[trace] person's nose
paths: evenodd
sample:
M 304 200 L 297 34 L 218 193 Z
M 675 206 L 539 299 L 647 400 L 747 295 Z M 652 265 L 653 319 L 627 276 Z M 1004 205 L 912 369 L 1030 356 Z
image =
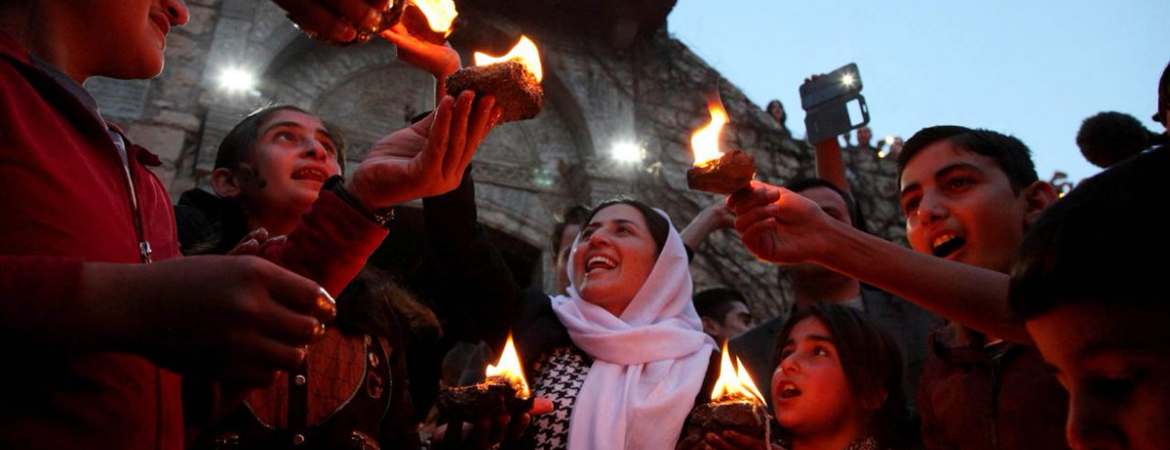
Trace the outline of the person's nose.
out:
M 1069 401 L 1069 410 L 1066 425 L 1066 438 L 1071 448 L 1079 450 L 1119 449 L 1125 447 L 1126 437 L 1123 430 L 1119 427 L 1116 415 L 1119 410 L 1107 399 L 1094 397 L 1090 395 L 1072 394 Z
M 171 25 L 174 26 L 181 26 L 188 22 L 189 18 L 189 11 L 184 0 L 162 0 L 162 6 Z

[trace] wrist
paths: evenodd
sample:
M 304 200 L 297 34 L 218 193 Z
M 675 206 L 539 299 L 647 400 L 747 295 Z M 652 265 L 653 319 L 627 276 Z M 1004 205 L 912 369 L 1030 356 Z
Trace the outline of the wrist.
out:
M 362 215 L 379 226 L 385 228 L 387 227 L 388 223 L 394 219 L 394 210 L 392 207 L 380 208 L 373 206 L 361 196 L 352 179 L 344 179 L 339 176 L 334 176 L 329 179 L 321 189 L 332 192 Z

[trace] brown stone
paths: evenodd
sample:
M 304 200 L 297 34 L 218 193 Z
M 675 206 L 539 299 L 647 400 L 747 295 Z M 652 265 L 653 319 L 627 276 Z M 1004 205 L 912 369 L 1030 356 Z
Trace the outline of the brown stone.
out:
M 753 156 L 739 150 L 731 150 L 718 159 L 687 170 L 687 178 L 688 188 L 721 194 L 731 194 L 742 189 L 748 188 L 756 172 L 755 160 Z
M 540 83 L 519 61 L 509 61 L 483 66 L 474 66 L 460 69 L 447 78 L 447 94 L 457 96 L 465 90 L 472 90 L 478 95 L 493 95 L 502 112 L 500 123 L 534 118 L 540 111 L 543 105 L 545 95 Z
M 530 410 L 534 400 L 531 396 L 527 398 L 519 398 L 517 390 L 508 383 L 495 380 L 490 380 L 470 386 L 445 388 L 440 391 L 436 401 L 439 412 L 444 415 L 447 419 L 468 422 L 473 422 L 482 417 L 495 416 L 502 414 L 509 414 Z
M 768 422 L 766 406 L 746 401 L 726 401 L 709 403 L 696 406 L 691 412 L 687 420 L 683 441 L 690 442 L 700 442 L 707 433 L 714 433 L 718 435 L 724 431 L 731 430 L 763 440 L 767 433 Z

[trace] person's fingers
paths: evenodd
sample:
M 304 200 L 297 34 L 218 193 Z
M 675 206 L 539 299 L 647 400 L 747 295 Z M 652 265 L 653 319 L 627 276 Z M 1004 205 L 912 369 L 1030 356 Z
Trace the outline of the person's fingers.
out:
M 769 219 L 775 219 L 774 208 L 771 204 L 754 208 L 743 212 L 735 217 L 735 229 L 741 233 L 745 232 L 754 225 L 762 221 Z
M 431 178 L 442 176 L 442 165 L 446 154 L 449 150 L 449 139 L 455 99 L 450 96 L 445 96 L 440 102 L 437 108 L 428 133 L 427 143 L 419 159 L 426 177 Z
M 746 189 L 738 191 L 729 196 L 727 203 L 728 207 L 736 214 L 740 214 L 744 211 L 758 206 L 775 202 L 782 196 L 782 189 L 776 188 L 765 183 L 756 181 L 752 181 L 750 190 Z
M 442 173 L 444 180 L 450 180 L 461 175 L 462 171 L 459 166 L 463 159 L 463 154 L 466 150 L 465 146 L 467 138 L 468 122 L 475 99 L 474 91 L 464 91 L 457 97 L 455 111 L 453 115 L 448 147 L 443 163 Z
M 331 322 L 336 316 L 336 302 L 330 294 L 314 282 L 308 279 L 263 260 L 254 257 L 254 263 L 257 267 L 257 276 L 270 293 L 272 299 L 294 311 L 310 315 L 324 323 Z
M 339 18 L 331 11 L 316 1 L 294 0 L 280 0 L 276 2 L 287 12 L 290 19 L 294 22 L 311 37 L 334 42 L 348 42 L 354 40 L 357 35 L 357 30 Z
M 485 449 L 488 448 L 489 437 L 493 423 L 493 417 L 481 417 L 476 423 L 472 430 L 472 436 L 468 439 L 477 445 L 477 448 Z
M 554 410 L 554 406 L 551 400 L 543 397 L 536 397 L 534 400 L 533 406 L 529 413 L 531 415 L 536 416 L 550 413 Z
M 762 436 L 754 437 L 743 434 L 733 430 L 726 430 L 721 433 L 721 437 L 726 441 L 739 447 L 744 448 L 766 450 L 767 448 L 763 441 Z
M 502 442 L 512 420 L 512 415 L 508 414 L 501 414 L 494 419 L 491 424 L 491 428 L 487 443 L 493 445 Z
M 463 422 L 457 420 L 453 420 L 447 424 L 446 431 L 443 436 L 443 443 L 453 447 L 457 446 L 463 442 Z
M 519 414 L 515 416 L 509 425 L 506 437 L 509 441 L 513 441 L 519 439 L 523 434 L 531 423 L 531 415 L 526 413 L 524 414 Z
M 260 248 L 260 243 L 254 239 L 247 239 L 228 252 L 228 255 L 234 256 L 243 255 L 254 255 L 258 253 Z
M 477 99 L 468 127 L 468 136 L 465 150 L 460 166 L 460 174 L 464 170 L 474 157 L 479 146 L 489 133 L 493 127 L 492 120 L 492 116 L 495 109 L 495 98 L 491 95 L 486 95 Z
M 259 316 L 256 326 L 263 334 L 286 344 L 303 346 L 318 340 L 325 335 L 326 325 L 316 318 L 295 312 L 279 304 L 269 304 L 258 312 Z

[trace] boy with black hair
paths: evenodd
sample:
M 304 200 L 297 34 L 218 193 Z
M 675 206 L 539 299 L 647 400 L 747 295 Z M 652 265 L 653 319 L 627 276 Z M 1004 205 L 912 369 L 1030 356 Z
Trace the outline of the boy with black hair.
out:
M 742 294 L 731 289 L 719 287 L 707 289 L 694 295 L 693 299 L 696 310 L 702 321 L 704 331 L 719 343 L 723 343 L 747 331 L 752 325 L 752 315 Z
M 1012 265 L 1011 303 L 1070 396 L 1066 433 L 1069 445 L 1077 449 L 1103 448 L 1164 449 L 1170 440 L 1170 324 L 1170 301 L 1158 293 L 1164 290 L 1165 265 L 1150 261 L 1170 253 L 1170 240 L 1165 233 L 1163 215 L 1169 190 L 1164 179 L 1170 167 L 1170 152 L 1163 148 L 1133 157 L 1085 181 L 1042 215 L 1026 236 Z
M 554 225 L 552 234 L 550 236 L 551 261 L 556 280 L 555 293 L 564 293 L 569 284 L 567 269 L 568 257 L 574 240 L 588 216 L 590 210 L 582 205 L 571 205 L 565 209 Z
M 1043 369 L 1033 349 L 999 342 L 1001 338 L 1028 343 L 1028 336 L 1006 306 L 1007 264 L 1029 226 L 1056 197 L 1052 187 L 1038 179 L 1026 146 L 1014 138 L 990 131 L 948 126 L 923 129 L 907 142 L 899 158 L 902 209 L 907 218 L 907 234 L 913 251 L 858 232 L 820 213 L 817 205 L 786 190 L 756 183 L 752 192 L 734 195 L 729 201 L 739 215 L 736 226 L 745 244 L 761 259 L 784 263 L 815 262 L 893 293 L 954 321 L 956 326 L 936 336 L 932 361 L 921 378 L 918 408 L 922 411 L 927 448 L 1064 448 L 1058 417 L 1063 417 L 1063 395 Z M 983 337 L 958 324 L 970 326 L 993 338 Z

